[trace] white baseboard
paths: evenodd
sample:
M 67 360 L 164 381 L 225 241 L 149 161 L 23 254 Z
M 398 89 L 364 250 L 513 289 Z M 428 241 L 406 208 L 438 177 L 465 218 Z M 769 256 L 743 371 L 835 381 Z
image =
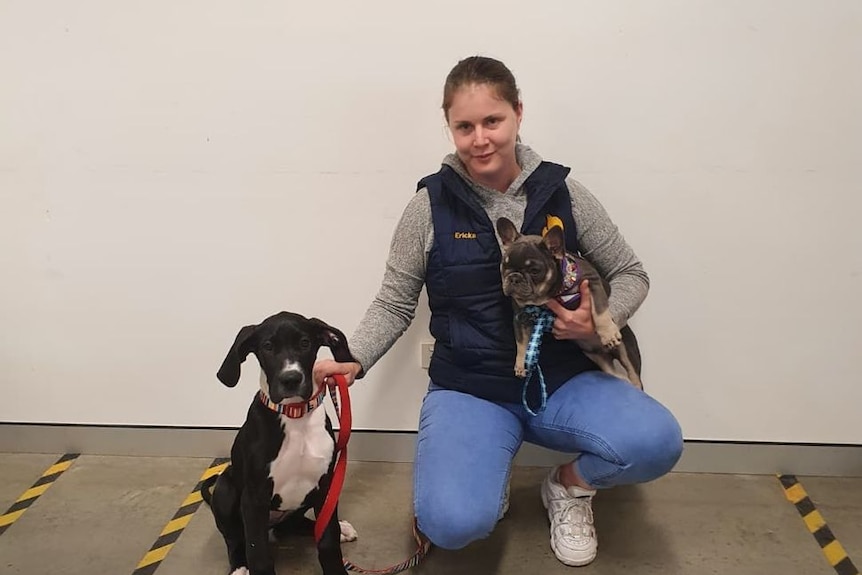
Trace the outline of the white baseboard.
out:
M 209 457 L 227 457 L 236 432 L 235 428 L 146 427 L 0 423 L 0 452 L 27 453 L 78 453 L 102 455 Z M 788 444 L 750 442 L 686 441 L 683 455 L 673 471 L 679 472 L 748 474 L 790 474 L 804 476 L 837 476 L 862 477 L 862 445 Z M 359 461 L 413 462 L 416 432 L 358 431 L 352 433 L 350 441 L 350 458 Z M 515 458 L 515 464 L 521 466 L 548 466 L 567 461 L 570 456 L 525 443 Z

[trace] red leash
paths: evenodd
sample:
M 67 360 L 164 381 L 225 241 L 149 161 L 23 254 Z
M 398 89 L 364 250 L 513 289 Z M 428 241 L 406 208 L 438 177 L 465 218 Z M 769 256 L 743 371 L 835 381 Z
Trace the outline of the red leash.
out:
M 331 398 L 335 407 L 340 424 L 339 432 L 335 447 L 337 458 L 330 487 L 320 514 L 316 520 L 314 531 L 315 541 L 319 542 L 337 504 L 344 483 L 347 459 L 347 444 L 350 438 L 352 419 L 347 381 L 342 374 L 333 375 L 341 401 L 342 406 L 339 410 L 339 402 L 333 387 L 329 388 Z M 388 568 L 379 570 L 370 570 L 359 567 L 344 559 L 345 570 L 361 573 L 379 575 L 392 575 L 410 568 L 420 563 L 430 549 L 431 545 L 430 541 L 419 532 L 415 517 L 413 523 L 413 535 L 417 545 L 417 551 L 408 559 L 398 564 Z
M 336 383 L 341 400 L 342 406 L 340 410 L 334 389 L 330 386 L 330 393 L 340 422 L 340 426 L 335 447 L 337 457 L 332 480 L 329 490 L 320 514 L 316 520 L 314 531 L 315 542 L 319 542 L 338 502 L 345 478 L 347 458 L 347 444 L 351 433 L 352 419 L 349 394 L 347 382 L 343 375 L 337 374 L 333 376 Z

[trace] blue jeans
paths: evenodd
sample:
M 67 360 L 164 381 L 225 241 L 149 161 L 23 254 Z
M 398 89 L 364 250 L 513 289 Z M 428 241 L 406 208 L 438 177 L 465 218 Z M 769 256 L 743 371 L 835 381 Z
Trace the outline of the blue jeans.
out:
M 590 371 L 575 376 L 550 396 L 544 411 L 533 417 L 519 404 L 496 403 L 467 394 L 431 385 L 421 408 L 414 469 L 414 509 L 420 530 L 437 546 L 448 549 L 458 549 L 489 535 L 499 518 L 513 459 L 523 441 L 561 452 L 580 454 L 573 464 L 585 482 L 596 488 L 651 481 L 669 472 L 681 456 L 683 443 L 680 426 L 672 414 L 653 398 L 622 380 L 598 371 Z

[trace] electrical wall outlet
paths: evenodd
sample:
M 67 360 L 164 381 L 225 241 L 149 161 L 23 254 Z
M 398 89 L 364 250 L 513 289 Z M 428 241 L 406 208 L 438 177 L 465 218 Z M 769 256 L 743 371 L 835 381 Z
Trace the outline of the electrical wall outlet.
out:
M 431 357 L 434 349 L 434 342 L 426 342 L 420 344 L 420 367 L 424 369 L 429 369 Z

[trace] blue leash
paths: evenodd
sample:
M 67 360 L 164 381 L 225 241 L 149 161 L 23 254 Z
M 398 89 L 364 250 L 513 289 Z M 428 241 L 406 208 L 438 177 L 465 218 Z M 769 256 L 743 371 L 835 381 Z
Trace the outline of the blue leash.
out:
M 547 398 L 547 390 L 542 371 L 539 365 L 539 355 L 543 334 L 551 331 L 555 316 L 548 308 L 539 306 L 529 305 L 523 308 L 522 313 L 530 319 L 534 325 L 526 350 L 525 362 L 526 374 L 522 392 L 522 403 L 528 413 L 534 416 L 545 409 Z M 529 407 L 527 400 L 527 392 L 534 370 L 537 374 L 540 388 L 541 402 L 537 413 Z

